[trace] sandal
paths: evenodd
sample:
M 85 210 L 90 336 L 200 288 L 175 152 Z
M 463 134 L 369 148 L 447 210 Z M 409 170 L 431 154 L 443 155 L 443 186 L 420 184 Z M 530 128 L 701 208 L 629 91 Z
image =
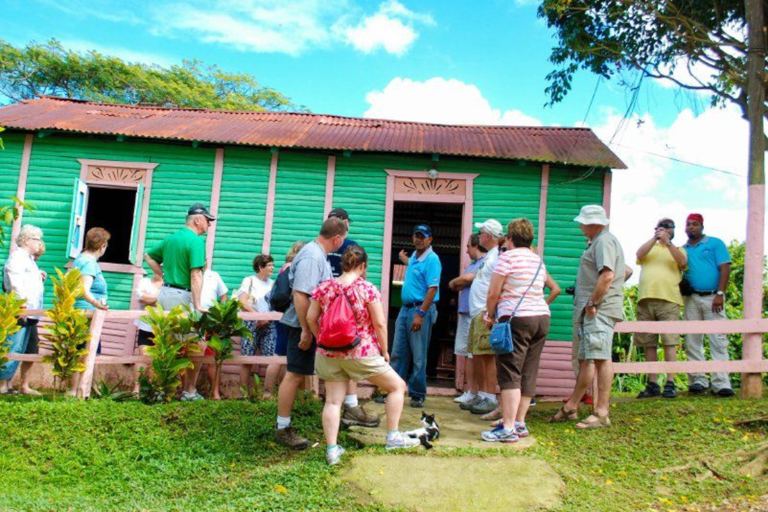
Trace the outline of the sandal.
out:
M 578 420 L 578 410 L 567 410 L 564 404 L 549 420 L 550 423 L 570 421 Z
M 590 415 L 586 418 L 578 423 L 575 427 L 581 430 L 597 429 L 600 428 L 609 427 L 611 423 L 608 415 L 602 416 L 595 413 Z

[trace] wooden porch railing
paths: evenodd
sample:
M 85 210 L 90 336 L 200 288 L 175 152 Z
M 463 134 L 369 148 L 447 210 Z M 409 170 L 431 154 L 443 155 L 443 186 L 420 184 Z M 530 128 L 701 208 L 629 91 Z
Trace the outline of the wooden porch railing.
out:
M 728 333 L 768 333 L 768 319 L 752 319 L 744 320 L 653 322 L 630 321 L 617 323 L 615 333 L 638 333 L 674 334 L 697 333 L 703 334 Z M 679 361 L 614 363 L 615 373 L 643 374 L 656 373 L 701 373 L 720 372 L 754 374 L 768 373 L 768 362 L 759 353 L 757 358 L 729 361 Z M 81 379 L 78 396 L 89 398 L 96 364 L 133 364 L 141 362 L 151 363 L 151 358 L 146 356 L 105 356 L 96 354 L 105 319 L 136 319 L 145 314 L 144 310 L 96 310 L 88 313 L 92 318 L 90 327 L 91 339 L 87 346 L 86 368 Z M 285 356 L 236 356 L 232 359 L 227 360 L 227 364 L 268 364 L 273 363 L 286 364 Z M 245 320 L 280 320 L 282 313 L 270 313 L 240 313 L 239 316 Z M 8 354 L 9 360 L 40 362 L 43 355 Z M 195 355 L 189 358 L 195 361 L 214 363 L 214 356 Z M 45 311 L 28 311 L 29 315 L 44 315 Z
M 102 330 L 106 319 L 121 319 L 136 320 L 147 313 L 142 310 L 94 310 L 86 313 L 91 317 L 90 331 L 91 337 L 86 346 L 88 352 L 85 363 L 86 367 L 83 373 L 78 390 L 78 398 L 89 399 L 96 365 L 115 364 L 151 363 L 152 357 L 139 355 L 129 356 L 108 356 L 96 354 L 101 337 Z M 227 364 L 259 364 L 264 365 L 273 363 L 286 364 L 286 356 L 236 356 L 226 361 Z M 239 317 L 248 321 L 268 320 L 273 321 L 278 320 L 282 317 L 282 313 L 271 312 L 269 313 L 240 313 Z M 43 354 L 8 354 L 8 359 L 20 361 L 41 362 Z M 196 362 L 211 363 L 215 361 L 214 356 L 194 355 L 188 358 Z M 45 311 L 34 310 L 25 313 L 31 316 L 45 316 Z

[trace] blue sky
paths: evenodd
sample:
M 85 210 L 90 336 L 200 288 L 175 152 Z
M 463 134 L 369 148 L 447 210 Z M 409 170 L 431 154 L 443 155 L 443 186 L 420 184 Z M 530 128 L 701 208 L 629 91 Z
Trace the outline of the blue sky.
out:
M 615 173 L 614 227 L 629 254 L 646 238 L 657 218 L 670 214 L 682 226 L 686 212 L 701 211 L 710 234 L 726 239 L 744 238 L 745 180 L 734 176 L 746 174 L 746 126 L 735 109 L 711 109 L 708 96 L 683 92 L 650 80 L 645 80 L 629 120 L 621 122 L 631 96 L 618 80 L 600 82 L 588 72 L 577 74 L 572 91 L 563 103 L 545 109 L 546 74 L 552 69 L 548 59 L 555 38 L 536 13 L 536 0 L 439 1 L 425 0 L 251 0 L 208 2 L 184 0 L 165 1 L 5 0 L 0 21 L 0 37 L 16 45 L 53 38 L 78 51 L 93 49 L 129 60 L 169 65 L 184 59 L 198 59 L 229 71 L 246 72 L 317 113 L 461 124 L 533 124 L 575 126 L 585 121 L 631 168 Z

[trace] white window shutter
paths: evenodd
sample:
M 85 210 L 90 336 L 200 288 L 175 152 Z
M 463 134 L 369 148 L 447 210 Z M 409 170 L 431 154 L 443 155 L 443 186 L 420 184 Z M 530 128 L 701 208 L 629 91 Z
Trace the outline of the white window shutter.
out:
M 82 249 L 85 233 L 85 219 L 87 210 L 88 196 L 88 187 L 86 183 L 79 179 L 75 179 L 68 240 L 68 257 L 75 258 L 79 255 Z
M 138 253 L 138 242 L 140 234 L 140 226 L 143 207 L 144 184 L 140 183 L 137 190 L 136 195 L 134 214 L 130 240 L 129 257 L 130 261 L 135 265 L 140 265 L 140 255 Z

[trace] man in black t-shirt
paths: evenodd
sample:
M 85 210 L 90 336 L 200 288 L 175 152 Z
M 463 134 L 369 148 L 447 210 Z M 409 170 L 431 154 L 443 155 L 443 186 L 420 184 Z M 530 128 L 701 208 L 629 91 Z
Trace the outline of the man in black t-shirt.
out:
M 328 260 L 331 266 L 334 279 L 338 277 L 343 273 L 341 267 L 341 257 L 349 246 L 358 245 L 354 240 L 347 238 L 344 243 L 337 252 L 332 252 L 328 254 Z M 335 217 L 345 221 L 349 230 L 350 224 L 351 222 L 347 211 L 341 208 L 334 208 L 329 212 L 328 217 L 329 218 Z

